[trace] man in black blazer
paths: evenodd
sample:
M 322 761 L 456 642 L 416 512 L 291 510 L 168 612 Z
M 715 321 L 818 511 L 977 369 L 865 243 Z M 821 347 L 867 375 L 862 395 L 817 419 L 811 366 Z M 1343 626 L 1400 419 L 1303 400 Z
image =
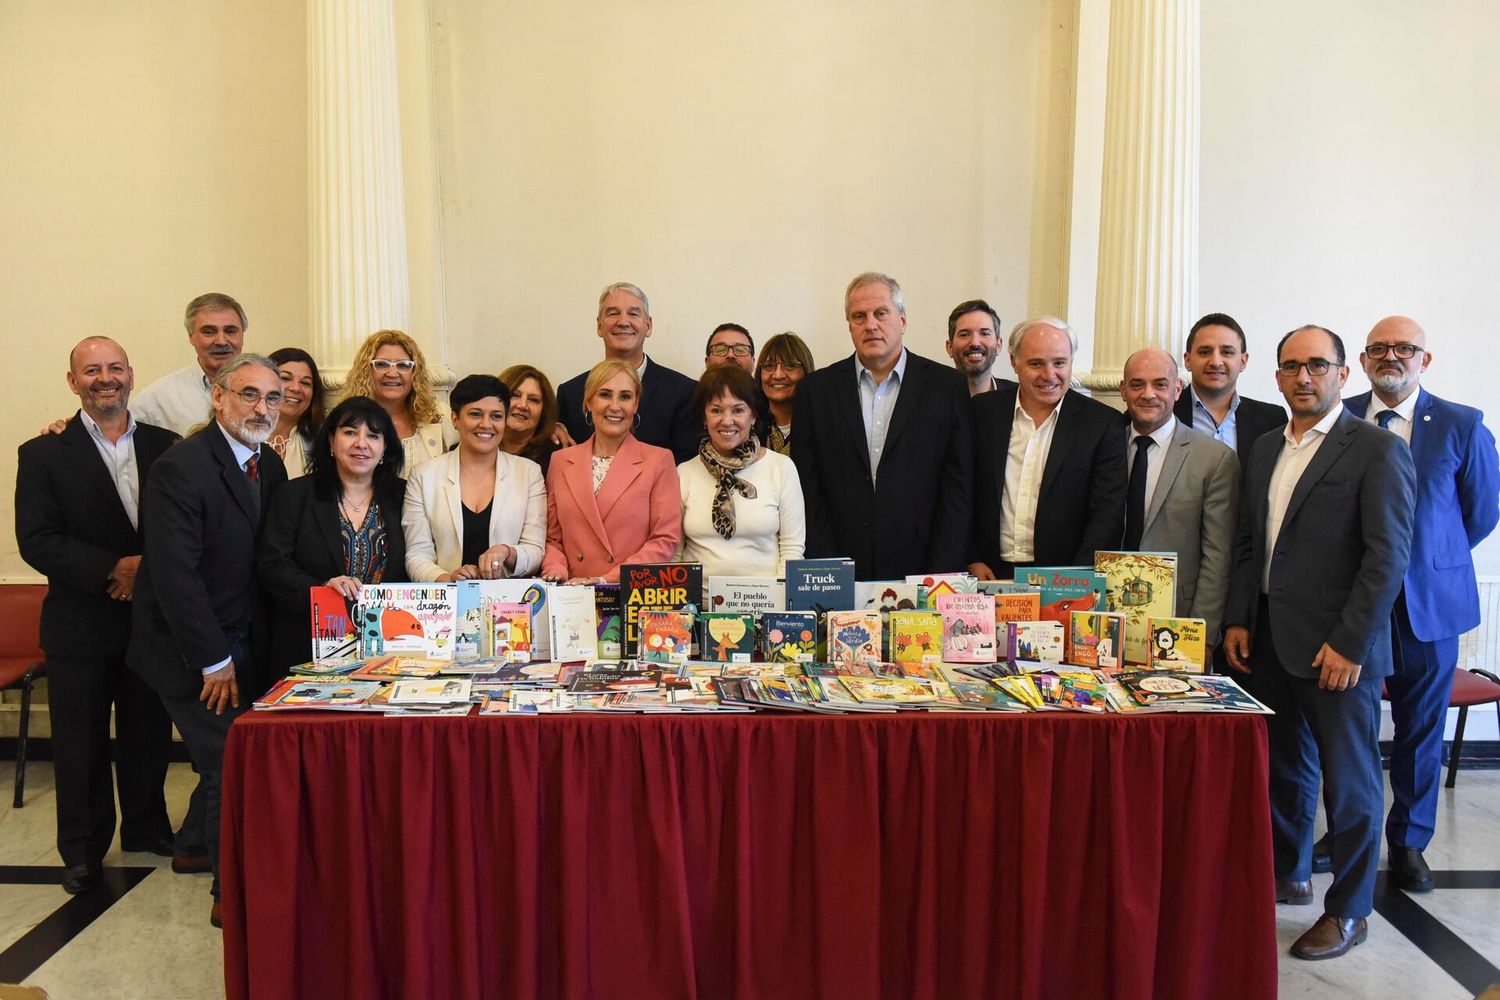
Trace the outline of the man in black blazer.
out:
M 159 693 L 199 772 L 204 801 L 207 847 L 214 878 L 211 920 L 217 925 L 220 782 L 225 741 L 232 720 L 268 687 L 263 665 L 266 613 L 255 575 L 256 539 L 265 497 L 287 479 L 285 468 L 273 449 L 260 447 L 274 428 L 282 397 L 277 365 L 260 355 L 243 354 L 223 366 L 216 376 L 211 398 L 216 420 L 169 450 L 155 465 L 143 505 L 144 555 L 138 577 L 133 631 L 127 661 Z
M 1237 380 L 1248 362 L 1247 340 L 1240 324 L 1230 315 L 1212 312 L 1199 319 L 1188 334 L 1183 360 L 1191 375 L 1191 385 L 1180 396 L 1174 410 L 1175 417 L 1185 425 L 1214 437 L 1237 450 L 1243 471 L 1253 444 L 1260 436 L 1286 425 L 1286 413 L 1281 406 L 1244 397 L 1237 393 Z
M 1068 323 L 1051 316 L 1019 323 L 1009 336 L 1008 349 L 1018 383 L 1003 382 L 995 391 L 973 397 L 973 411 L 978 442 L 975 465 L 975 512 L 970 572 L 982 579 L 1009 579 L 1018 565 L 1093 565 L 1095 551 L 1118 549 L 1124 529 L 1126 467 L 1121 414 L 1112 407 L 1069 389 L 1077 340 Z
M 88 337 L 70 352 L 67 384 L 80 399 L 80 410 L 58 434 L 42 434 L 19 448 L 15 500 L 16 534 L 21 557 L 49 580 L 41 617 L 41 644 L 46 653 L 57 806 L 57 844 L 65 869 L 62 886 L 72 894 L 95 886 L 115 830 L 115 786 L 110 773 L 110 717 L 114 705 L 122 850 L 172 855 L 172 837 L 163 792 L 172 726 L 159 698 L 124 664 L 131 628 L 131 605 L 141 549 L 138 515 L 141 487 L 156 460 L 178 437 L 170 431 L 136 421 L 128 408 L 135 377 L 123 347 L 106 337 Z
M 642 387 L 635 437 L 642 442 L 671 450 L 679 463 L 695 456 L 703 430 L 690 411 L 690 401 L 697 382 L 646 357 L 643 344 L 653 331 L 649 301 L 640 287 L 620 281 L 606 287 L 600 297 L 596 322 L 597 334 L 604 343 L 605 357 L 625 359 L 641 373 Z M 593 429 L 585 419 L 583 393 L 588 374 L 587 370 L 559 385 L 557 393 L 559 416 L 572 441 L 559 441 L 564 444 L 582 442 L 592 435 Z
M 1292 332 L 1279 344 L 1277 377 L 1293 414 L 1283 434 L 1262 436 L 1253 448 L 1245 477 L 1225 621 L 1225 647 L 1231 667 L 1247 674 L 1246 685 L 1277 714 L 1268 718 L 1273 849 L 1278 903 L 1311 904 L 1311 849 L 1320 764 L 1324 794 L 1334 824 L 1333 857 L 1334 880 L 1324 899 L 1324 914 L 1291 948 L 1292 955 L 1307 959 L 1335 958 L 1365 939 L 1379 856 L 1383 785 L 1378 739 L 1382 682 L 1392 671 L 1390 616 L 1410 554 L 1416 477 L 1409 449 L 1398 437 L 1353 416 L 1339 400 L 1348 373 L 1342 341 L 1328 330 L 1311 325 Z
M 909 574 L 956 571 L 964 567 L 971 510 L 972 434 L 965 381 L 955 370 L 907 351 L 902 344 L 907 319 L 900 285 L 888 275 L 869 272 L 856 276 L 845 291 L 845 314 L 855 352 L 849 357 L 805 376 L 796 394 L 796 429 L 792 449 L 804 495 L 807 525 L 806 553 L 809 557 L 846 556 L 854 560 L 858 580 L 900 579 Z

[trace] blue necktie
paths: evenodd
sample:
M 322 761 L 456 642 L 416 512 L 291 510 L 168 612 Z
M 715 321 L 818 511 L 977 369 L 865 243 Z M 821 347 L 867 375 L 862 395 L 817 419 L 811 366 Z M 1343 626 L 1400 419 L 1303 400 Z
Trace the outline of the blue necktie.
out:
M 1394 409 L 1384 409 L 1377 414 L 1377 423 L 1381 429 L 1390 430 L 1390 423 L 1399 415 Z

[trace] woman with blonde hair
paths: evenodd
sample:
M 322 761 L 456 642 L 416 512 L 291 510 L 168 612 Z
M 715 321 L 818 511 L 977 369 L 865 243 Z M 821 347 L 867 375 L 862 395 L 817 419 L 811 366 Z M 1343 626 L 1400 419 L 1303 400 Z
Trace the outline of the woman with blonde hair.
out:
M 364 395 L 376 401 L 392 419 L 404 450 L 405 468 L 412 468 L 429 458 L 442 454 L 454 441 L 441 418 L 425 359 L 415 340 L 401 330 L 382 330 L 370 335 L 360 347 L 351 363 L 344 391 L 345 396 Z

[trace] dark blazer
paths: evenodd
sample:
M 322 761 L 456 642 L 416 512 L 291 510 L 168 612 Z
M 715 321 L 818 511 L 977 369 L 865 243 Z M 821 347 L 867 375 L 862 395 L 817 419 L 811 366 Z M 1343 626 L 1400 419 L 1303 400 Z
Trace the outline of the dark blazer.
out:
M 845 556 L 854 559 L 858 580 L 900 579 L 909 574 L 963 570 L 972 508 L 973 437 L 966 381 L 954 369 L 908 352 L 905 371 L 891 418 L 877 477 L 872 477 L 857 385 L 855 355 L 808 374 L 798 387 L 792 453 L 803 488 L 807 523 L 807 557 Z
M 347 557 L 336 498 L 319 499 L 312 477 L 305 476 L 286 482 L 269 496 L 258 547 L 257 570 L 271 606 L 269 666 L 272 678 L 284 675 L 290 667 L 307 662 L 311 655 L 309 589 L 347 572 Z M 380 582 L 395 583 L 408 581 L 402 520 L 405 480 L 398 480 L 393 488 L 380 492 L 377 497 L 387 545 L 384 574 Z
M 130 637 L 131 604 L 107 596 L 108 575 L 120 558 L 141 554 L 141 533 L 131 524 L 109 472 L 82 419 L 75 415 L 60 434 L 44 434 L 19 446 L 15 501 L 15 528 L 20 554 L 28 564 L 48 578 L 49 589 L 43 603 L 40 634 L 42 648 L 53 656 L 90 657 L 124 653 Z M 133 440 L 141 498 L 154 462 L 179 437 L 171 431 L 137 421 Z
M 1062 402 L 1041 482 L 1035 524 L 1034 565 L 1093 565 L 1095 550 L 1117 550 L 1123 540 L 1126 481 L 1125 436 L 1120 411 L 1070 389 Z M 976 450 L 974 544 L 971 558 L 995 570 L 1003 562 L 1000 552 L 1000 521 L 1010 440 L 1019 386 L 1006 380 L 994 391 L 973 397 L 974 418 L 979 444 Z
M 1287 423 L 1287 414 L 1282 406 L 1252 399 L 1241 394 L 1236 412 L 1236 448 L 1243 471 L 1247 465 L 1252 446 L 1259 437 L 1271 431 L 1278 430 Z M 1193 391 L 1190 384 L 1182 392 L 1174 408 L 1174 416 L 1189 427 L 1193 427 Z
M 639 411 L 639 423 L 633 434 L 640 442 L 669 449 L 678 463 L 696 456 L 702 434 L 701 419 L 690 411 L 691 398 L 697 384 L 695 380 L 655 361 L 649 358 L 643 381 Z M 559 415 L 574 441 L 580 443 L 592 436 L 593 428 L 583 420 L 584 387 L 589 374 L 585 371 L 560 385 L 557 392 Z
M 196 694 L 202 687 L 202 670 L 232 655 L 226 630 L 249 630 L 253 651 L 252 664 L 235 663 L 241 701 L 257 697 L 265 690 L 266 608 L 256 575 L 256 539 L 265 498 L 287 479 L 282 461 L 269 446 L 260 448 L 258 492 L 240 469 L 217 421 L 211 423 L 169 449 L 155 464 L 140 507 L 145 549 L 135 589 L 133 631 L 126 662 L 160 693 L 178 696 Z
M 1390 611 L 1400 589 L 1410 550 L 1415 492 L 1415 472 L 1408 447 L 1397 437 L 1344 410 L 1293 489 L 1272 554 L 1268 605 L 1275 622 L 1273 636 L 1276 658 L 1291 675 L 1314 679 L 1313 660 L 1323 643 L 1362 667 L 1361 682 L 1391 673 Z M 1244 482 L 1224 626 L 1245 626 L 1254 638 L 1265 553 L 1270 482 L 1284 440 L 1278 435 L 1265 435 L 1254 446 Z
M 1495 438 L 1485 426 L 1480 410 L 1444 400 L 1420 388 L 1411 429 L 1410 451 L 1417 475 L 1416 516 L 1404 582 L 1407 608 L 1415 637 L 1426 642 L 1458 636 L 1480 625 L 1480 608 L 1471 549 L 1491 533 L 1500 519 L 1500 479 Z M 1368 420 L 1370 391 L 1347 399 L 1344 404 L 1355 417 Z

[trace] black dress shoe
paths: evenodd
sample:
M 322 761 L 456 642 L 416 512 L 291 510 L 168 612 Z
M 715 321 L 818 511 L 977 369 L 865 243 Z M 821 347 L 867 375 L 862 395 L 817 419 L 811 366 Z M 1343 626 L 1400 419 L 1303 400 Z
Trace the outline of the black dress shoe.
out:
M 221 911 L 221 903 L 216 899 L 212 904 L 210 914 L 210 923 L 214 928 L 222 929 Z
M 100 872 L 97 866 L 84 864 L 66 867 L 60 884 L 69 895 L 77 895 L 92 890 L 100 884 Z
M 132 839 L 128 840 L 122 837 L 120 850 L 130 853 L 148 853 L 163 857 L 173 857 L 175 853 L 174 839 L 169 835 L 162 835 L 154 838 Z
M 1327 833 L 1313 844 L 1311 862 L 1311 872 L 1316 873 L 1328 873 L 1332 871 L 1332 833 Z
M 1431 891 L 1434 887 L 1433 877 L 1420 849 L 1391 846 L 1389 858 L 1389 878 L 1392 883 L 1405 891 L 1419 893 Z
M 1295 957 L 1306 960 L 1321 960 L 1339 957 L 1356 945 L 1367 939 L 1367 922 L 1365 918 L 1341 918 L 1326 913 L 1291 946 L 1290 953 Z
M 1276 895 L 1275 900 L 1278 904 L 1297 905 L 1307 905 L 1313 902 L 1313 892 L 1310 880 L 1297 881 L 1293 880 L 1277 879 L 1275 886 Z
M 209 855 L 205 852 L 201 854 L 194 854 L 174 853 L 171 867 L 173 872 L 179 874 L 195 874 L 211 872 L 212 868 Z

